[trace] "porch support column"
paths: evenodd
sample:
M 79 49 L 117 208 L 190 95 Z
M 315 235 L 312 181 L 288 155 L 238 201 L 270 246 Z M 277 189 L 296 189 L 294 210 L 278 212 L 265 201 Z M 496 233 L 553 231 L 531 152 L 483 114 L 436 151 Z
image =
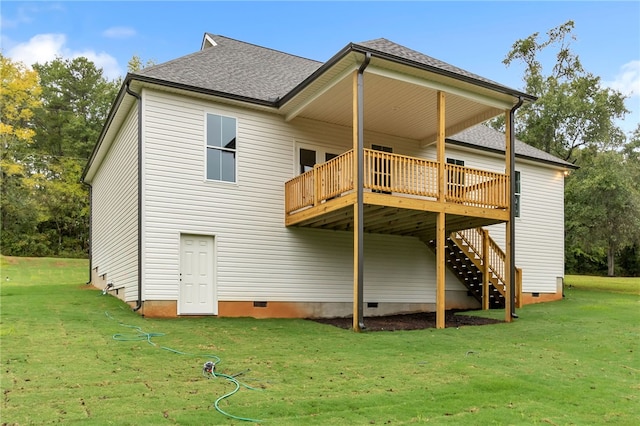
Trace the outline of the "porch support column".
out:
M 505 261 L 504 270 L 506 285 L 504 293 L 505 307 L 505 322 L 512 322 L 512 284 L 514 277 L 512 273 L 513 258 L 514 230 L 514 189 L 515 183 L 514 174 L 515 162 L 511 159 L 514 152 L 514 146 L 512 138 L 512 127 L 511 114 L 510 110 L 505 110 L 505 138 L 505 154 L 507 182 L 508 201 L 509 221 L 506 222 L 505 237 L 506 242 L 505 253 Z
M 364 128 L 363 124 L 364 116 L 363 106 L 364 102 L 363 73 L 369 62 L 371 56 L 368 52 L 363 63 L 354 75 L 353 86 L 353 106 L 352 110 L 353 124 L 354 178 L 354 186 L 357 195 L 354 207 L 354 246 L 353 317 L 353 331 L 358 332 L 365 328 L 363 320 L 363 301 L 364 267 L 363 238 L 364 234 L 363 195 L 364 167 Z
M 446 222 L 445 212 L 441 210 L 437 213 L 436 238 L 436 327 L 437 329 L 445 328 L 445 307 L 446 303 L 445 298 L 445 272 Z M 445 93 L 438 90 L 437 97 L 437 115 L 438 119 L 437 138 L 438 185 L 438 200 L 441 204 L 446 202 L 445 158 Z

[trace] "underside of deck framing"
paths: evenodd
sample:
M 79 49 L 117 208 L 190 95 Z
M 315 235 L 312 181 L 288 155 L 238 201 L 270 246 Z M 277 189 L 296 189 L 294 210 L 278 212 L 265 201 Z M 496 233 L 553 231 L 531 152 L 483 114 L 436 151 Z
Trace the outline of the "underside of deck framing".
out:
M 365 192 L 364 197 L 364 232 L 371 233 L 388 234 L 417 237 L 426 242 L 435 238 L 437 213 L 443 210 L 446 214 L 446 230 L 447 234 L 455 231 L 486 226 L 507 221 L 508 213 L 501 209 L 484 208 L 459 204 L 441 203 L 435 200 L 420 199 L 370 192 Z M 287 215 L 286 222 L 287 226 L 293 226 L 346 231 L 353 231 L 355 194 L 351 193 L 332 199 L 315 206 Z

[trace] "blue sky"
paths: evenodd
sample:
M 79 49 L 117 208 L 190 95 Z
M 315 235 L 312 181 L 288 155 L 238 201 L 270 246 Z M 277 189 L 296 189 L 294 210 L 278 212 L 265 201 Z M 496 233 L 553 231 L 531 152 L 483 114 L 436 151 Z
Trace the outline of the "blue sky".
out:
M 622 124 L 623 130 L 630 131 L 640 122 L 640 1 L 607 2 L 587 1 L 555 2 L 489 1 L 412 1 L 406 2 L 358 1 L 213 2 L 139 1 L 54 1 L 28 2 L 3 0 L 1 10 L 0 47 L 4 56 L 30 64 L 52 60 L 57 56 L 65 57 L 86 56 L 102 68 L 109 78 L 126 74 L 127 63 L 133 55 L 158 64 L 199 50 L 204 32 L 214 33 L 324 62 L 350 42 L 358 42 L 382 37 L 514 88 L 521 89 L 523 68 L 516 64 L 508 68 L 501 62 L 515 41 L 537 32 L 543 33 L 569 20 L 575 21 L 573 51 L 579 55 L 585 69 L 601 77 L 604 84 L 628 94 L 627 106 L 632 112 Z M 544 65 L 551 68 L 554 62 L 551 56 Z

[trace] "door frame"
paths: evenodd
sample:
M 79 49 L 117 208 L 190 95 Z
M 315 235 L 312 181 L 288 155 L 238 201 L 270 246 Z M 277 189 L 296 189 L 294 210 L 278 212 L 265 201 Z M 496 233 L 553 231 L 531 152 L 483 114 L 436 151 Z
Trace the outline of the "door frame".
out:
M 339 149 L 329 148 L 320 144 L 307 142 L 298 140 L 294 140 L 294 166 L 293 164 L 294 177 L 300 175 L 300 149 L 314 150 L 316 154 L 316 164 L 321 164 L 327 161 L 325 156 L 328 154 L 338 156 L 347 151 L 346 149 L 342 148 Z
M 215 234 L 211 234 L 191 232 L 179 232 L 179 267 L 177 307 L 177 315 L 218 315 L 218 303 L 217 280 L 217 238 Z M 211 276 L 212 307 L 211 311 L 209 312 L 200 313 L 182 312 L 181 298 L 182 292 L 182 283 L 183 259 L 183 238 L 188 236 L 201 238 L 203 237 L 209 239 L 211 242 L 211 252 L 208 256 L 211 263 L 209 272 Z

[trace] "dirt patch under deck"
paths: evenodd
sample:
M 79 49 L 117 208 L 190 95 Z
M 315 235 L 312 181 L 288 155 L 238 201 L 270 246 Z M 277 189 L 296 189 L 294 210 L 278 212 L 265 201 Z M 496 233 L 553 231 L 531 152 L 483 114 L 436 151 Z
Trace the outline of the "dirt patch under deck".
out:
M 404 314 L 364 318 L 365 331 L 386 331 L 409 330 L 415 330 L 431 328 L 435 328 L 436 320 L 436 312 L 420 313 Z M 494 324 L 504 322 L 500 320 L 459 314 L 454 310 L 445 311 L 445 321 L 446 327 L 474 326 Z M 312 320 L 320 323 L 332 325 L 344 329 L 350 329 L 352 326 L 352 318 L 322 318 Z

